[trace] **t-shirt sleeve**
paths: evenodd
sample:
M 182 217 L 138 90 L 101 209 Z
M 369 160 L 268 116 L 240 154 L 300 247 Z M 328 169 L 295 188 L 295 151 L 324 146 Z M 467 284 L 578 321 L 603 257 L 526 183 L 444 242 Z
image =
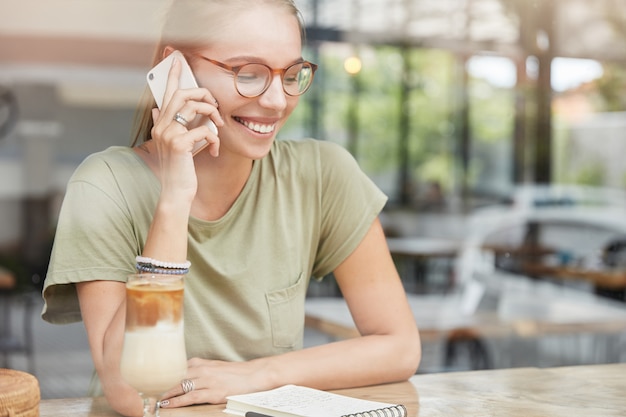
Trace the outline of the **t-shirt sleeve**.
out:
M 133 234 L 132 218 L 117 185 L 117 179 L 106 162 L 97 158 L 88 158 L 76 171 L 68 184 L 58 221 L 53 249 L 43 292 L 45 303 L 42 317 L 49 322 L 58 323 L 67 323 L 81 320 L 80 310 L 74 283 L 97 280 L 111 280 L 124 282 L 128 274 L 134 272 L 134 257 L 138 250 L 137 240 Z
M 332 271 L 356 249 L 387 202 L 387 197 L 361 169 L 356 161 L 348 151 L 336 144 L 329 142 L 320 142 L 320 162 L 322 181 L 322 197 L 321 202 L 322 214 L 320 238 L 316 260 L 313 270 L 313 277 L 321 278 Z

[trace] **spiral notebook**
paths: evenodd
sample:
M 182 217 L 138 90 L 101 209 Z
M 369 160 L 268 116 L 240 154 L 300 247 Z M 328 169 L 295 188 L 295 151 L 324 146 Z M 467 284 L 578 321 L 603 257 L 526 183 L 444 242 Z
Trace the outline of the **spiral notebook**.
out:
M 407 413 L 404 406 L 368 400 L 360 399 L 297 385 L 286 385 L 272 390 L 247 394 L 231 396 L 227 397 L 226 413 L 242 416 L 249 412 L 257 413 L 273 417 L 362 417 L 373 416 L 406 417 Z

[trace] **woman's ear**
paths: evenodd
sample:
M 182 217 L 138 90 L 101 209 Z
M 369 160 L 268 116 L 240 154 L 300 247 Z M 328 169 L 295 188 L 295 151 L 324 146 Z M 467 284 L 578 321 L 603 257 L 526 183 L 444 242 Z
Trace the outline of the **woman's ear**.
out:
M 161 58 L 162 59 L 166 58 L 168 56 L 174 51 L 177 50 L 171 46 L 165 46 L 163 50 L 163 54 Z

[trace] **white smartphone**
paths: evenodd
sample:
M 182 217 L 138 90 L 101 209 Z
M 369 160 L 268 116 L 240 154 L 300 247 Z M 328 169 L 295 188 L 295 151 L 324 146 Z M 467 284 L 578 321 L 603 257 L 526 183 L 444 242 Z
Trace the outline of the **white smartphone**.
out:
M 180 51 L 174 51 L 148 72 L 147 77 L 147 82 L 159 109 L 161 109 L 167 82 L 168 74 L 171 68 L 174 58 L 176 58 L 181 64 L 181 73 L 179 81 L 179 89 L 197 88 L 198 86 L 192 71 L 189 65 Z M 195 119 L 189 123 L 189 129 L 204 124 L 208 126 L 214 133 L 218 133 L 217 128 L 208 116 L 201 115 L 197 115 Z M 195 155 L 208 145 L 207 141 L 196 142 L 192 153 Z

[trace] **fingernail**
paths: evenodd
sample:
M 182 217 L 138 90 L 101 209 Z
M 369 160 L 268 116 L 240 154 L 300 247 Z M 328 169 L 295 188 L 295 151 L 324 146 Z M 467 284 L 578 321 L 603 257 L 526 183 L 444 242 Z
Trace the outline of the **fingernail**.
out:
M 160 402 L 160 406 L 161 408 L 166 407 L 169 405 L 169 400 L 163 400 L 161 401 Z

